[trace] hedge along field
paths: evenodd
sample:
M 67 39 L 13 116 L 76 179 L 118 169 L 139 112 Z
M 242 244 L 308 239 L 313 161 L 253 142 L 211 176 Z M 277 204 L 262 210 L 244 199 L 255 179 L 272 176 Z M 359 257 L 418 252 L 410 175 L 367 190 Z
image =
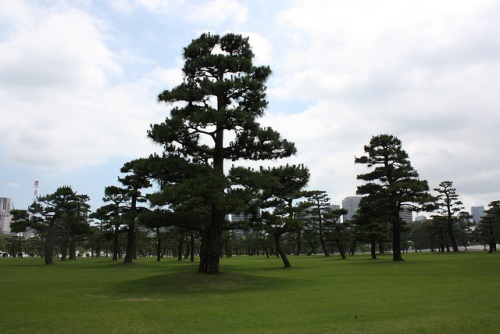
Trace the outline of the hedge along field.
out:
M 158 263 L 153 258 L 139 259 L 131 265 L 113 262 L 108 258 L 95 259 L 83 258 L 70 262 L 58 262 L 51 266 L 44 265 L 42 259 L 0 259 L 1 333 L 334 333 L 492 333 L 500 330 L 500 255 L 481 252 L 461 252 L 457 253 L 404 253 L 405 262 L 392 262 L 390 254 L 373 261 L 364 255 L 357 255 L 341 261 L 338 257 L 310 256 L 290 257 L 293 268 L 283 269 L 281 259 L 260 257 L 234 257 L 221 260 L 222 273 L 215 275 L 197 274 L 197 264 L 166 258 Z

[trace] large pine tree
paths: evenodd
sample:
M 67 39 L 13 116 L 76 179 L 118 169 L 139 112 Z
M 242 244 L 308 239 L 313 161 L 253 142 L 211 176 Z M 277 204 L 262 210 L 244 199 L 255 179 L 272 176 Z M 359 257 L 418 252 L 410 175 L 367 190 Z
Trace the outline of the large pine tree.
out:
M 403 150 L 401 141 L 395 136 L 383 134 L 371 138 L 370 143 L 364 147 L 365 155 L 355 159 L 355 163 L 364 164 L 373 169 L 368 173 L 358 175 L 357 178 L 367 183 L 357 187 L 357 194 L 369 196 L 372 204 L 376 206 L 372 212 L 380 219 L 391 225 L 392 233 L 393 261 L 403 261 L 401 254 L 401 235 L 403 222 L 399 215 L 403 205 L 413 206 L 421 211 L 421 206 L 430 202 L 432 198 L 428 193 L 429 188 L 427 181 L 419 179 L 419 174 L 411 165 L 408 154 Z
M 482 242 L 489 245 L 489 254 L 497 250 L 497 243 L 500 238 L 500 200 L 490 202 L 488 210 L 485 211 L 486 215 L 482 217 L 480 221 L 476 230 L 476 234 Z
M 444 221 L 445 229 L 452 246 L 454 253 L 459 251 L 455 235 L 455 230 L 458 223 L 460 214 L 464 208 L 463 204 L 460 200 L 455 188 L 453 188 L 453 182 L 449 181 L 444 181 L 440 183 L 438 188 L 433 189 L 438 192 L 436 203 L 439 217 Z
M 225 169 L 225 161 L 273 159 L 287 157 L 295 153 L 294 144 L 280 138 L 280 134 L 270 128 L 263 127 L 255 120 L 262 116 L 267 105 L 265 93 L 265 82 L 272 72 L 268 66 L 254 66 L 252 60 L 254 56 L 247 38 L 235 34 L 219 35 L 203 34 L 184 49 L 184 79 L 182 83 L 170 90 L 166 90 L 159 95 L 158 100 L 171 105 L 170 115 L 163 123 L 152 125 L 147 135 L 155 142 L 163 146 L 165 159 L 183 159 L 185 164 L 179 163 L 180 172 L 196 170 L 187 177 L 166 187 L 166 201 L 186 202 L 207 207 L 209 214 L 208 222 L 203 228 L 200 258 L 199 272 L 208 273 L 218 273 L 222 241 L 222 234 L 225 222 L 225 215 L 231 211 L 233 203 L 227 199 L 227 190 L 230 186 Z
M 45 236 L 44 249 L 44 259 L 46 264 L 54 264 L 53 257 L 54 249 L 57 239 L 61 237 L 68 240 L 73 237 L 79 234 L 83 234 L 89 231 L 86 216 L 90 207 L 87 203 L 90 198 L 86 195 L 79 195 L 69 186 L 60 186 L 54 193 L 38 197 L 36 201 L 31 204 L 28 210 L 14 210 L 13 215 L 13 223 L 15 230 L 22 231 L 29 227 L 40 232 Z
M 258 171 L 242 168 L 231 168 L 230 177 L 234 184 L 240 186 L 234 190 L 246 203 L 247 209 L 251 216 L 249 220 L 250 226 L 254 229 L 260 229 L 273 236 L 276 251 L 281 258 L 286 268 L 291 267 L 285 250 L 282 245 L 282 237 L 288 233 L 295 233 L 302 228 L 302 222 L 297 213 L 303 213 L 306 208 L 311 207 L 309 202 L 298 202 L 305 194 L 304 188 L 306 187 L 310 177 L 309 170 L 302 165 L 287 165 L 266 169 L 262 168 Z

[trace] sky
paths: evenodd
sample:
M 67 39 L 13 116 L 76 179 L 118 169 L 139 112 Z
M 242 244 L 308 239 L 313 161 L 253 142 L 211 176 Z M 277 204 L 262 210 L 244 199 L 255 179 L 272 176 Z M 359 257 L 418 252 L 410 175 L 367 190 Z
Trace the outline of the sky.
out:
M 399 138 L 420 178 L 428 181 L 431 190 L 444 181 L 452 181 L 467 211 L 473 206 L 485 206 L 500 198 L 500 3 L 494 0 L 296 0 L 218 0 L 210 1 L 178 0 L 57 0 L 51 1 L 13 0 L 0 2 L 0 197 L 10 197 L 17 209 L 26 209 L 34 199 L 34 180 L 39 180 L 38 195 L 52 194 L 59 186 L 70 185 L 77 193 L 90 195 L 93 210 L 101 206 L 105 186 L 116 185 L 122 164 L 160 150 L 146 136 L 150 124 L 161 123 L 169 114 L 169 106 L 157 102 L 158 93 L 182 83 L 182 49 L 204 32 L 241 34 L 248 37 L 254 52 L 256 65 L 269 65 L 274 73 L 267 83 L 268 110 L 259 122 L 274 129 L 297 146 L 298 153 L 282 163 L 302 163 L 310 169 L 309 189 L 327 191 L 333 204 L 340 204 L 343 198 L 354 195 L 360 182 L 355 176 L 369 171 L 365 165 L 354 165 L 354 157 L 364 155 L 363 148 L 374 135 L 390 134 Z

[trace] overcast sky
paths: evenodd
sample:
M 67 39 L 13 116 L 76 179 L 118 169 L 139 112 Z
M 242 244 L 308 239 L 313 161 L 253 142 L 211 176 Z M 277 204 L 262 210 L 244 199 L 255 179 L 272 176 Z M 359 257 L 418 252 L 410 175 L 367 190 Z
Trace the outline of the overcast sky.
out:
M 367 167 L 354 165 L 354 155 L 360 156 L 373 135 L 392 134 L 400 139 L 421 179 L 428 180 L 431 190 L 444 180 L 452 181 L 467 210 L 476 205 L 487 205 L 500 197 L 500 2 L 493 0 L 386 0 L 306 0 L 302 1 L 234 0 L 197 1 L 183 0 L 127 0 L 105 1 L 80 0 L 32 1 L 0 1 L 0 197 L 11 197 L 17 209 L 26 209 L 33 199 L 35 178 L 40 181 L 39 194 L 53 193 L 58 186 L 71 185 L 76 192 L 91 196 L 93 209 L 100 206 L 105 186 L 116 184 L 120 167 L 127 161 L 146 156 L 158 149 L 145 136 L 150 124 L 161 122 L 168 114 L 169 108 L 156 102 L 157 94 L 178 85 L 182 79 L 182 49 L 203 32 L 243 34 L 250 37 L 257 65 L 269 65 L 274 73 L 267 84 L 269 107 L 260 124 L 272 127 L 296 145 L 299 154 L 283 163 L 303 163 L 312 171 L 309 188 L 327 191 L 333 203 L 340 204 L 343 198 L 355 194 L 358 174 L 368 172 Z

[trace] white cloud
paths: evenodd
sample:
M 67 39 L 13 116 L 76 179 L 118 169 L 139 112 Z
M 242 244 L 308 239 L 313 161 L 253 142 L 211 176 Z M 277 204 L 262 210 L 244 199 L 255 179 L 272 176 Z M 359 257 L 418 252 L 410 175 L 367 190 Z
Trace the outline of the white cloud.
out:
M 266 37 L 260 34 L 252 32 L 241 32 L 241 35 L 245 37 L 249 37 L 249 42 L 252 48 L 252 50 L 255 55 L 254 63 L 259 66 L 264 65 L 269 65 L 272 61 L 272 53 L 273 49 L 272 45 L 270 41 L 266 39 Z
M 422 178 L 428 178 L 431 188 L 448 178 L 469 195 L 475 187 L 490 196 L 500 196 L 499 188 L 490 179 L 490 187 L 486 185 L 488 178 L 500 179 L 500 160 L 494 152 L 500 148 L 496 142 L 500 104 L 497 93 L 500 86 L 500 43 L 496 37 L 500 34 L 499 4 L 492 1 L 480 1 L 472 3 L 467 1 L 389 1 L 339 1 L 323 2 L 297 1 L 279 16 L 280 29 L 287 32 L 279 43 L 290 47 L 274 54 L 272 67 L 277 77 L 273 78 L 270 95 L 278 109 L 280 101 L 293 100 L 308 101 L 309 107 L 292 115 L 270 115 L 265 118 L 297 144 L 302 161 L 311 168 L 312 176 L 311 185 L 326 185 L 331 193 L 338 193 L 346 196 L 354 193 L 356 175 L 360 172 L 353 162 L 353 156 L 363 154 L 363 148 L 374 134 L 387 133 L 399 136 Z M 337 185 L 327 185 L 329 178 Z
M 157 13 L 166 14 L 176 9 L 176 7 L 180 6 L 185 2 L 182 0 L 116 0 L 110 2 L 110 5 L 117 10 L 124 13 L 131 14 L 138 8 L 144 8 L 149 11 L 153 13 Z
M 155 70 L 136 82 L 111 84 L 114 79 L 123 75 L 123 64 L 118 63 L 119 57 L 107 47 L 100 23 L 86 13 L 70 7 L 35 7 L 23 13 L 30 16 L 30 24 L 13 20 L 10 24 L 13 33 L 0 44 L 0 104 L 3 109 L 12 111 L 9 117 L 0 123 L 4 159 L 17 163 L 33 165 L 52 169 L 55 173 L 67 171 L 85 165 L 96 165 L 113 156 L 126 156 L 135 157 L 150 154 L 152 145 L 146 138 L 146 132 L 151 122 L 160 120 L 161 108 L 156 102 L 156 94 L 180 75 L 178 70 Z
M 111 2 L 111 6 L 117 10 L 124 13 L 131 14 L 138 8 L 142 8 L 152 13 L 170 17 L 181 16 L 186 19 L 199 25 L 206 25 L 210 27 L 219 26 L 229 22 L 233 24 L 240 24 L 244 22 L 248 19 L 248 10 L 246 6 L 242 5 L 235 0 L 216 0 L 196 1 L 174 0 L 120 0 Z
M 239 24 L 247 20 L 247 13 L 248 11 L 246 7 L 240 4 L 235 0 L 213 0 L 211 1 L 206 1 L 204 4 L 194 3 L 189 7 L 189 11 L 187 17 L 189 20 L 200 24 L 205 24 L 211 26 L 218 26 L 227 21 L 232 23 Z
M 288 51 L 283 62 L 284 72 L 293 75 L 319 67 L 322 72 L 332 74 L 344 78 L 362 79 L 374 71 L 385 70 L 389 68 L 405 69 L 423 66 L 432 70 L 438 70 L 445 66 L 451 66 L 464 57 L 465 51 L 474 51 L 475 46 L 469 43 L 479 37 L 488 46 L 494 41 L 494 37 L 486 38 L 481 36 L 496 36 L 491 29 L 498 29 L 498 25 L 484 23 L 482 13 L 476 14 L 481 7 L 488 7 L 477 5 L 471 6 L 466 2 L 432 2 L 365 1 L 358 2 L 348 1 L 322 2 L 298 1 L 297 5 L 284 12 L 279 18 L 279 24 L 284 25 L 283 29 L 289 31 L 288 39 L 294 49 Z
M 157 93 L 181 83 L 182 49 L 200 32 L 211 31 L 215 33 L 238 32 L 250 37 L 257 65 L 270 65 L 273 73 L 268 85 L 269 109 L 261 124 L 271 126 L 297 145 L 299 152 L 290 162 L 303 163 L 311 169 L 311 188 L 327 190 L 335 201 L 355 192 L 356 176 L 365 169 L 353 163 L 354 155 L 360 155 L 373 134 L 388 133 L 399 136 L 417 171 L 434 187 L 443 180 L 451 180 L 469 203 L 488 205 L 489 201 L 500 198 L 500 165 L 498 135 L 500 101 L 497 96 L 500 86 L 500 3 L 492 0 L 462 1 L 398 1 L 394 0 L 261 2 L 242 1 L 122 0 L 105 5 L 83 0 L 77 3 L 61 1 L 52 4 L 26 1 L 0 2 L 0 108 L 10 114 L 0 122 L 2 161 L 45 167 L 55 172 L 73 170 L 119 157 L 135 158 L 149 154 L 154 149 L 145 136 L 150 123 L 162 122 L 169 108 L 156 102 Z
M 98 28 L 99 22 L 78 9 L 68 8 L 53 10 L 55 9 L 43 9 L 30 11 L 32 24 L 24 24 L 20 21 L 10 25 L 16 31 L 0 45 L 0 72 L 2 76 L 1 84 L 11 87 L 16 86 L 48 87 L 59 86 L 79 86 L 83 84 L 94 87 L 104 85 L 106 72 L 120 73 L 120 67 L 115 64 L 112 58 L 113 56 L 103 43 L 103 37 Z

